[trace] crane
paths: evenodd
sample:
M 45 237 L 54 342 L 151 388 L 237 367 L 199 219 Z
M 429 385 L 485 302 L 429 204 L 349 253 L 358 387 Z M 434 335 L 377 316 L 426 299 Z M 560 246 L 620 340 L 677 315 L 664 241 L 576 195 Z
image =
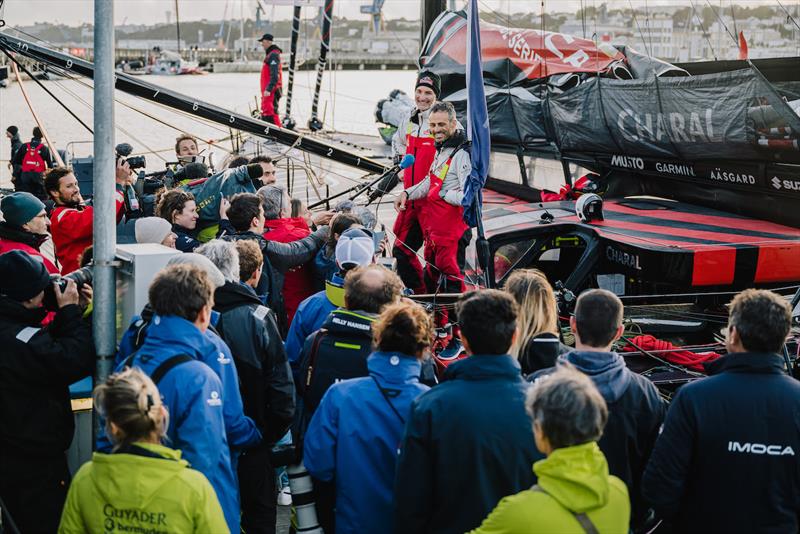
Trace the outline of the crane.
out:
M 379 35 L 382 24 L 382 16 L 381 12 L 385 0 L 373 0 L 372 4 L 360 5 L 360 13 L 372 15 L 372 28 L 375 35 Z

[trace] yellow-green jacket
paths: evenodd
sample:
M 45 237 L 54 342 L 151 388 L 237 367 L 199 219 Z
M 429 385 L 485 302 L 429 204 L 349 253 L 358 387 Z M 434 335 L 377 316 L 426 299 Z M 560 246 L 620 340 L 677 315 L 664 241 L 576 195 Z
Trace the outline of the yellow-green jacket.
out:
M 533 469 L 538 478 L 538 485 L 542 491 L 526 490 L 501 500 L 496 507 L 473 534 L 533 534 L 537 533 L 582 534 L 586 532 L 575 517 L 575 513 L 585 513 L 600 534 L 625 534 L 629 528 L 630 504 L 626 486 L 619 478 L 609 475 L 606 459 L 595 442 L 555 450 L 546 459 L 535 462 Z
M 85 464 L 78 471 L 69 490 L 59 529 L 64 534 L 119 532 L 198 533 L 227 533 L 228 529 L 222 510 L 213 488 L 203 474 L 188 467 L 188 463 L 180 458 L 182 452 L 159 445 L 137 442 L 128 453 L 103 454 L 94 452 L 92 461 Z

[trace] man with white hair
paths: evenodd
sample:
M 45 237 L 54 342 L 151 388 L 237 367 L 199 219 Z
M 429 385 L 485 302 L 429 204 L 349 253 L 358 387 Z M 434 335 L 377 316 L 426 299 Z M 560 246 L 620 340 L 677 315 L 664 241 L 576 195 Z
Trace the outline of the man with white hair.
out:
M 262 433 L 265 446 L 244 451 L 239 460 L 238 471 L 242 513 L 242 528 L 247 532 L 274 532 L 276 523 L 277 485 L 269 455 L 270 449 L 287 431 L 294 415 L 294 386 L 275 318 L 275 314 L 260 301 L 253 288 L 240 282 L 239 254 L 236 242 L 213 240 L 197 249 L 198 253 L 210 259 L 225 277 L 225 283 L 216 289 L 214 295 L 214 310 L 221 315 L 216 327 L 221 337 L 230 348 L 237 368 L 246 415 L 252 418 Z

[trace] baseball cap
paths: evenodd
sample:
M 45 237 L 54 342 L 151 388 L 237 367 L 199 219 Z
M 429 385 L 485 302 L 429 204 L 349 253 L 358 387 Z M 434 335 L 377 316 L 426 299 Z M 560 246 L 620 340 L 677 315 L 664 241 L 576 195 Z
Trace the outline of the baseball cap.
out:
M 262 37 L 258 40 L 261 41 L 267 40 L 271 41 L 274 41 L 274 37 L 273 35 L 269 33 L 266 33 L 262 35 Z
M 375 252 L 375 248 L 373 240 L 367 233 L 360 229 L 352 228 L 341 234 L 337 243 L 335 251 L 336 262 L 340 269 L 344 270 L 348 270 L 356 267 L 370 265 L 373 261 Z

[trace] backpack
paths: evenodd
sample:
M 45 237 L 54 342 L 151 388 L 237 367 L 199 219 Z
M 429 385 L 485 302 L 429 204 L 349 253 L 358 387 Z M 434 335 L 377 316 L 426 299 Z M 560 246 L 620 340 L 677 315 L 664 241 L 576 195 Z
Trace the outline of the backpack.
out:
M 308 420 L 319 405 L 324 394 L 334 383 L 347 379 L 368 376 L 367 358 L 372 352 L 371 339 L 365 337 L 333 335 L 326 329 L 322 328 L 315 333 L 311 343 L 311 348 L 300 362 L 302 371 L 300 388 L 304 403 L 304 408 Z
M 20 150 L 26 150 L 20 169 L 23 172 L 28 172 L 43 173 L 46 169 L 46 165 L 41 152 L 44 146 L 42 143 L 32 147 L 31 143 L 27 143 L 20 148 Z
M 153 382 L 157 386 L 162 378 L 173 368 L 179 365 L 193 360 L 193 358 L 187 354 L 177 354 L 167 359 L 158 366 L 153 372 L 150 377 Z M 137 353 L 135 352 L 125 360 L 124 365 L 126 367 L 131 367 L 134 359 Z

